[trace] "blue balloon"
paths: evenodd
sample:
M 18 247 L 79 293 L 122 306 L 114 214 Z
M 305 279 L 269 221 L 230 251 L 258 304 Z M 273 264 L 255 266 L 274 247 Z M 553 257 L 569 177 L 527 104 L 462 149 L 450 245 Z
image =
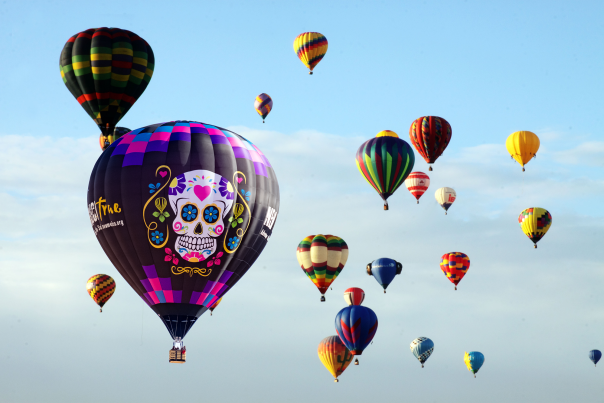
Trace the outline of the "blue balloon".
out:
M 422 369 L 426 361 L 431 355 L 434 349 L 434 344 L 432 340 L 428 338 L 424 337 L 419 337 L 411 342 L 410 348 L 413 354 L 419 361 L 422 365 Z
M 601 359 L 602 355 L 601 351 L 600 351 L 596 349 L 595 350 L 591 350 L 589 353 L 589 357 L 590 359 L 594 364 L 596 367 L 597 362 Z
M 392 281 L 396 275 L 401 274 L 402 270 L 402 264 L 392 259 L 388 258 L 380 258 L 367 265 L 367 271 L 369 275 L 373 275 L 377 281 L 384 289 L 384 293 L 386 293 L 386 289 Z
M 466 353 L 464 359 L 469 371 L 470 371 L 475 375 L 479 370 L 483 364 L 485 359 L 484 355 L 482 353 L 475 351 L 471 351 L 473 352 Z
M 338 335 L 343 343 L 353 355 L 361 355 L 363 351 L 371 342 L 376 332 L 378 325 L 377 315 L 370 309 L 364 306 L 357 305 L 353 305 L 342 309 L 337 315 L 335 319 L 335 327 Z

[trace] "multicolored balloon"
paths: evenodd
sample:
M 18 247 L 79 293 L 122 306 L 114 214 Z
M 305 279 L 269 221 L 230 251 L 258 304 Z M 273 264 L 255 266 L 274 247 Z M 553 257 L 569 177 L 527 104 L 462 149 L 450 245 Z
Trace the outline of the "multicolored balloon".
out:
M 318 355 L 320 360 L 327 369 L 333 376 L 335 378 L 334 382 L 339 382 L 338 378 L 346 369 L 352 361 L 352 355 L 337 335 L 324 338 L 319 344 L 318 349 Z
M 254 108 L 263 120 L 263 124 L 265 117 L 269 114 L 273 107 L 273 102 L 271 97 L 267 93 L 262 93 L 256 97 L 254 104 Z
M 328 48 L 328 42 L 325 36 L 316 32 L 306 32 L 297 36 L 294 41 L 293 48 L 298 57 L 309 70 L 309 74 L 313 75 L 313 70 L 322 59 L 326 53 Z
M 117 139 L 130 132 L 131 130 L 127 128 L 123 127 L 115 127 L 113 134 L 107 136 L 101 133 L 99 137 L 99 145 L 103 151 L 108 148 L 110 144 L 114 142 Z
M 213 311 L 214 309 L 219 305 L 222 300 L 222 298 L 219 299 L 213 304 L 209 307 L 210 313 L 211 317 L 213 313 Z
M 231 290 L 257 259 L 271 236 L 279 210 L 279 187 L 273 168 L 260 150 L 248 140 L 228 130 L 204 123 L 189 121 L 176 121 L 151 125 L 135 130 L 115 141 L 99 158 L 91 174 L 88 189 L 88 209 L 93 229 L 104 251 L 125 280 L 162 320 L 181 352 L 183 347 L 182 340 L 201 315 Z
M 411 141 L 415 148 L 428 164 L 432 164 L 440 157 L 450 141 L 452 134 L 452 130 L 450 125 L 445 119 L 434 116 L 426 116 L 416 119 L 411 125 L 409 134 Z M 433 171 L 432 166 L 430 166 L 428 171 Z
M 430 179 L 428 175 L 422 172 L 417 171 L 415 172 L 411 172 L 405 181 L 405 184 L 407 188 L 416 199 L 418 204 L 421 196 L 426 192 L 428 188 L 430 183 Z
M 423 369 L 424 364 L 433 352 L 434 348 L 434 344 L 432 340 L 428 338 L 424 337 L 419 337 L 411 342 L 410 347 L 412 354 L 418 359 Z
M 116 28 L 87 29 L 71 37 L 64 46 L 60 58 L 60 66 L 61 76 L 68 89 L 98 126 L 105 136 L 113 135 L 116 125 L 143 93 L 151 79 L 155 65 L 153 51 L 146 41 L 132 32 Z
M 456 193 L 454 189 L 447 187 L 443 187 L 438 189 L 435 193 L 435 197 L 437 201 L 445 211 L 445 215 L 447 215 L 447 211 L 456 199 Z
M 335 319 L 335 325 L 338 336 L 342 342 L 354 356 L 361 355 L 364 350 L 371 342 L 377 330 L 378 322 L 376 314 L 369 308 L 359 305 L 351 305 L 341 310 L 337 315 Z M 358 360 L 356 360 L 354 365 L 358 365 Z
M 524 167 L 531 159 L 536 157 L 536 154 L 540 146 L 540 141 L 537 135 L 529 131 L 518 131 L 511 134 L 506 141 L 506 147 L 512 158 L 516 160 L 522 167 L 522 172 L 526 171 Z
M 469 353 L 465 351 L 464 361 L 469 371 L 473 373 L 476 379 L 476 374 L 483 365 L 485 359 L 483 354 L 479 352 L 473 351 Z
M 449 252 L 451 253 L 446 253 L 441 257 L 440 267 L 442 271 L 446 276 L 455 286 L 455 290 L 457 290 L 457 286 L 467 272 L 470 266 L 470 261 L 469 257 L 465 254 L 460 252 Z
M 396 275 L 401 275 L 403 267 L 401 263 L 389 258 L 380 258 L 367 265 L 367 271 L 368 275 L 373 275 L 376 280 L 383 288 L 385 293 L 388 286 L 392 281 Z
M 552 222 L 552 216 L 547 210 L 538 207 L 526 208 L 521 212 L 518 218 L 518 221 L 522 230 L 534 244 L 534 248 L 537 248 L 537 244 L 548 231 L 550 229 Z
M 353 288 L 349 288 L 344 291 L 344 299 L 349 306 L 352 305 L 360 305 L 364 301 L 365 295 L 364 291 L 360 288 L 352 287 Z
M 349 252 L 348 247 L 342 238 L 331 235 L 319 235 L 309 235 L 301 241 L 297 248 L 297 259 L 302 269 L 315 285 L 322 294 L 321 301 L 325 301 L 325 293 L 343 269 L 347 261 Z
M 388 210 L 388 205 L 387 200 L 398 188 L 412 171 L 415 161 L 415 156 L 409 144 L 403 140 L 399 138 L 395 132 L 389 130 L 385 130 L 378 133 L 375 138 L 370 139 L 361 145 L 358 150 L 356 156 L 357 167 L 367 181 L 378 193 L 384 201 L 384 210 Z
M 602 355 L 601 351 L 596 349 L 589 351 L 589 356 L 590 360 L 594 363 L 594 366 L 597 366 L 597 362 L 601 359 Z
M 105 304 L 111 297 L 114 294 L 116 286 L 113 278 L 107 275 L 103 274 L 98 274 L 89 278 L 86 285 L 86 288 L 89 294 L 94 301 L 100 308 L 100 312 L 102 312 L 102 308 Z

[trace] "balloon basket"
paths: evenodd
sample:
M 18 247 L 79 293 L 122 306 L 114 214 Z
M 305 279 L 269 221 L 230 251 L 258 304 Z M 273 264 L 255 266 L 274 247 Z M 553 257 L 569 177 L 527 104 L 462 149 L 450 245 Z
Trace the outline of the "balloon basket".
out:
M 433 171 L 433 170 L 432 166 L 429 166 L 429 171 Z
M 336 378 L 336 379 L 333 381 L 337 383 L 338 382 L 340 381 Z
M 384 294 L 386 294 L 386 290 L 384 288 Z
M 310 70 L 309 75 L 313 75 L 313 72 L 311 71 Z
M 419 200 L 417 200 L 417 204 L 419 204 Z
M 321 296 L 321 302 L 325 302 L 326 301 L 325 296 Z
M 102 313 L 102 309 L 101 307 L 99 312 Z
M 422 363 L 421 368 L 424 368 L 424 364 L 423 365 Z
M 389 210 L 387 202 L 385 202 L 384 205 L 384 209 L 385 211 Z
M 177 363 L 181 364 L 186 362 L 186 349 L 182 349 L 172 348 L 169 352 L 169 363 Z
M 354 365 L 359 365 L 359 363 L 358 359 L 355 359 Z
M 537 244 L 534 244 L 534 248 L 537 249 Z

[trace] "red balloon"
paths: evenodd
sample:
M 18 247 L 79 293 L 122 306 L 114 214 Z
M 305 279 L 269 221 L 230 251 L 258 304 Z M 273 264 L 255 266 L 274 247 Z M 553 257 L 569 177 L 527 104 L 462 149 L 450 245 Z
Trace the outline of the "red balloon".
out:
M 440 267 L 443 272 L 447 277 L 455 286 L 455 290 L 457 290 L 457 286 L 467 272 L 470 266 L 470 261 L 469 257 L 465 254 L 460 252 L 449 252 L 451 253 L 446 253 L 441 257 Z
M 364 301 L 365 295 L 364 291 L 359 288 L 353 287 L 345 290 L 344 294 L 344 298 L 348 305 L 360 305 Z
M 452 134 L 452 130 L 450 125 L 445 119 L 434 116 L 425 116 L 417 119 L 413 122 L 410 128 L 410 138 L 413 145 L 418 152 L 425 160 L 428 164 L 433 164 L 438 157 L 440 157 L 450 141 Z M 428 169 L 432 172 L 432 166 Z

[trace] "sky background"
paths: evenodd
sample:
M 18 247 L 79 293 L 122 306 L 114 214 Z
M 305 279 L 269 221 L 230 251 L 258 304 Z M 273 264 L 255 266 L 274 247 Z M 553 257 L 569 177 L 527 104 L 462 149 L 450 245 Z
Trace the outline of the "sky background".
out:
M 0 117 L 0 320 L 0 400 L 4 402 L 162 402 L 166 401 L 277 402 L 340 401 L 427 402 L 601 402 L 604 391 L 604 373 L 587 359 L 590 349 L 604 349 L 603 268 L 601 253 L 604 225 L 604 141 L 602 123 L 604 3 L 593 1 L 483 1 L 361 2 L 356 1 L 254 2 L 105 1 L 101 3 L 68 1 L 2 1 L 0 8 Z M 126 28 L 147 39 L 155 54 L 156 67 L 148 89 L 119 124 L 132 129 L 170 120 L 196 120 L 229 128 L 254 142 L 273 164 L 281 189 L 280 213 L 271 238 L 261 257 L 211 315 L 204 315 L 186 337 L 187 364 L 178 366 L 166 362 L 172 339 L 159 319 L 129 287 L 106 257 L 91 230 L 86 205 L 88 178 L 99 155 L 98 129 L 61 82 L 58 59 L 67 38 L 83 30 L 102 26 Z M 357 147 L 383 129 L 394 130 L 406 141 L 411 121 L 426 114 L 444 117 L 452 124 L 453 138 L 431 174 L 431 186 L 418 204 L 403 186 L 389 199 L 390 211 L 383 212 L 381 199 L 356 170 L 354 158 Z M 337 385 L 317 357 L 318 342 L 335 333 L 334 317 L 345 304 L 341 293 L 353 285 L 366 290 L 365 304 L 376 312 L 380 324 L 374 342 L 360 358 L 361 366 L 349 366 Z M 297 264 L 295 249 L 302 237 L 328 232 L 346 239 L 351 257 L 325 301 Z M 310 77 L 292 49 L 293 38 L 305 31 L 321 31 L 329 40 L 329 51 Z M 518 129 L 538 133 L 542 148 L 524 173 L 505 151 L 505 138 Z M 516 222 L 519 212 L 530 206 L 546 207 L 554 217 L 552 227 L 535 250 Z M 456 292 L 438 267 L 441 255 L 453 251 L 468 253 L 472 266 Z M 96 272 L 114 276 L 118 289 L 101 314 L 86 292 L 85 281 Z M 385 293 L 365 271 L 366 264 L 382 256 L 402 261 L 403 269 Z M 431 337 L 436 347 L 424 370 L 409 351 L 409 343 L 418 336 Z M 435 189 L 452 186 L 459 196 L 446 217 L 434 198 Z M 253 108 L 254 97 L 264 91 L 274 99 L 274 108 L 264 124 Z M 475 380 L 462 362 L 465 350 L 483 352 L 486 361 Z M 427 165 L 416 152 L 416 171 L 428 172 Z

